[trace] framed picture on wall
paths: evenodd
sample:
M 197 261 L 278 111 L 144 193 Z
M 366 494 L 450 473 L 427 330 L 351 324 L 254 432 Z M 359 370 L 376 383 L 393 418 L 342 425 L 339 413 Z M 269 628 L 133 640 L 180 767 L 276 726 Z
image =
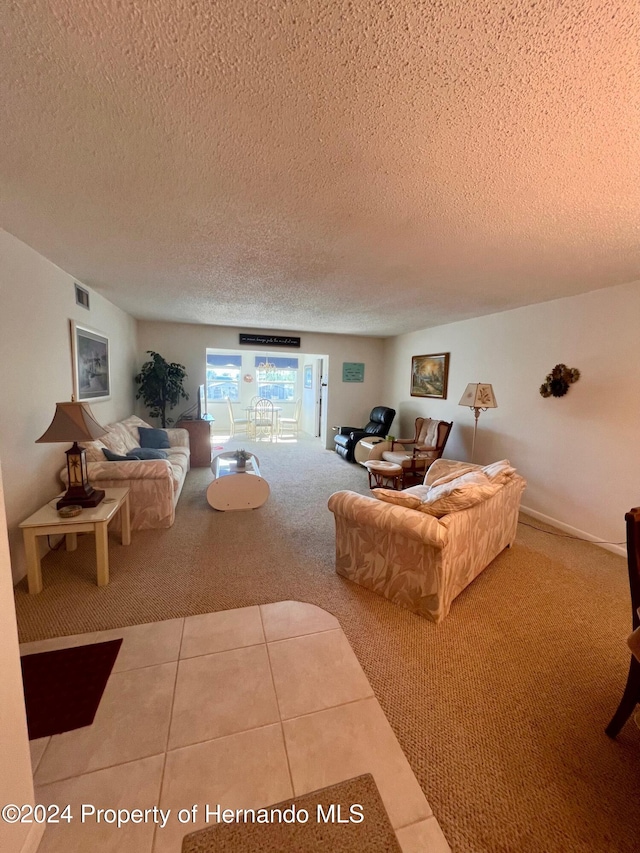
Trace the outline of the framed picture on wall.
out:
M 449 353 L 412 356 L 410 396 L 421 397 L 426 397 L 446 399 L 447 395 L 447 389 L 449 362 Z
M 304 389 L 312 389 L 312 365 L 305 365 L 304 370 Z
M 343 365 L 343 369 L 342 382 L 364 382 L 364 375 L 365 363 L 345 363 Z
M 76 401 L 96 401 L 110 399 L 110 362 L 109 341 L 108 337 L 94 330 L 71 321 L 72 354 L 73 368 L 73 388 Z

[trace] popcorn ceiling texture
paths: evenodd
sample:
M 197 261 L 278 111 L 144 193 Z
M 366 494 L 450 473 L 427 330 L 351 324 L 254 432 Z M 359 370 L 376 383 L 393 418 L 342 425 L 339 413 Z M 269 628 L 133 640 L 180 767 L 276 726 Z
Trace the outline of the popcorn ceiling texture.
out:
M 640 12 L 636 0 L 505 0 L 501 4 L 474 0 L 315 0 L 218 0 L 147 0 L 133 3 L 110 0 L 6 0 L 0 12 L 0 89 L 4 106 L 0 150 L 0 225 L 136 317 L 264 328 L 389 335 L 640 279 Z

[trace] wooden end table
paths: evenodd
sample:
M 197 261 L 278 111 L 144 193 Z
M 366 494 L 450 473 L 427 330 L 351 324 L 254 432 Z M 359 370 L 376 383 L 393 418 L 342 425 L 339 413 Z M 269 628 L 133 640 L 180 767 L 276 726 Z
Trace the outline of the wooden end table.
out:
M 106 586 L 109 581 L 108 524 L 120 511 L 122 527 L 122 545 L 130 545 L 131 535 L 129 505 L 129 487 L 105 488 L 105 498 L 96 507 L 84 508 L 78 516 L 66 519 L 59 517 L 55 506 L 58 497 L 46 504 L 19 525 L 23 533 L 27 564 L 28 588 L 31 595 L 42 591 L 41 561 L 38 537 L 60 534 L 64 534 L 66 550 L 71 551 L 77 549 L 77 533 L 90 532 L 95 533 L 97 574 L 97 586 Z
M 189 434 L 190 446 L 190 463 L 191 467 L 209 467 L 211 463 L 211 455 L 212 451 L 211 442 L 211 422 L 207 420 L 202 419 L 200 420 L 181 420 L 176 424 L 176 428 L 186 429 Z

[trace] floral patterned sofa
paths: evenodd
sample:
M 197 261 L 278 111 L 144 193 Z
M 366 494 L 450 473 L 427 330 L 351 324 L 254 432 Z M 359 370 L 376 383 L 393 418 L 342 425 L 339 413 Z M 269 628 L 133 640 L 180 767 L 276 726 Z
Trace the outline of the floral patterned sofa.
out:
M 131 526 L 134 530 L 171 527 L 175 519 L 175 508 L 190 466 L 189 433 L 183 429 L 167 429 L 170 446 L 167 459 L 119 461 L 107 461 L 103 452 L 104 447 L 121 456 L 140 446 L 138 427 L 150 428 L 150 425 L 134 415 L 122 421 L 106 425 L 107 433 L 98 440 L 83 443 L 87 453 L 87 470 L 90 483 L 97 489 L 129 485 Z M 65 466 L 60 475 L 63 482 L 67 487 L 67 471 Z M 117 517 L 112 524 L 116 529 L 120 521 Z
M 330 497 L 328 505 L 335 518 L 336 532 L 336 572 L 410 610 L 438 622 L 445 618 L 455 597 L 505 548 L 515 540 L 520 500 L 527 483 L 506 460 L 484 467 L 440 458 L 431 466 L 422 485 L 401 491 L 374 489 L 371 497 L 348 491 L 339 491 Z

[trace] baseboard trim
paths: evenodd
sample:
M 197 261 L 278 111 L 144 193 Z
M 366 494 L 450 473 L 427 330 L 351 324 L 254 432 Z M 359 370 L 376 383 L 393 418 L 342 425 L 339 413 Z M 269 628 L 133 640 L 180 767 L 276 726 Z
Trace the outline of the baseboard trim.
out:
M 578 538 L 585 540 L 617 555 L 625 557 L 628 555 L 624 546 L 611 544 L 605 542 L 601 539 L 579 529 L 564 523 L 554 518 L 522 505 L 520 506 L 521 511 L 534 518 Z
M 31 826 L 28 834 L 23 845 L 22 845 L 20 853 L 37 853 L 37 851 L 46 827 L 45 823 L 36 823 Z

